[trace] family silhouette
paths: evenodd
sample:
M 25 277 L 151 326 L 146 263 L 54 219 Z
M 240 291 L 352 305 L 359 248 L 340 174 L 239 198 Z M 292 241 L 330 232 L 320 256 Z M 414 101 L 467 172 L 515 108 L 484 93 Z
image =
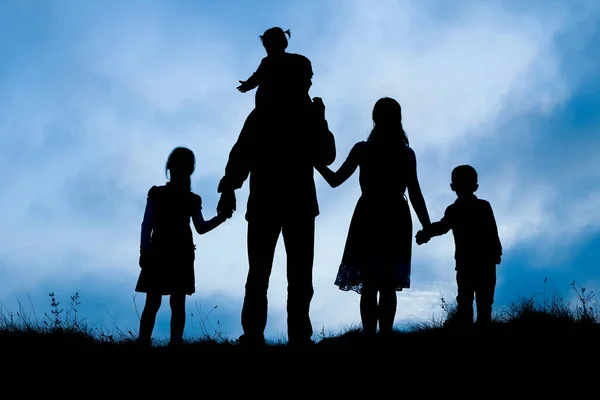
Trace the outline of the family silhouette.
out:
M 332 188 L 343 184 L 358 168 L 361 193 L 351 219 L 344 249 L 333 283 L 341 290 L 359 293 L 361 324 L 365 337 L 388 336 L 392 333 L 397 306 L 397 292 L 410 288 L 413 229 L 410 204 L 422 225 L 415 238 L 419 246 L 434 237 L 453 231 L 456 246 L 457 322 L 473 324 L 473 301 L 477 302 L 477 323 L 490 322 L 496 279 L 496 265 L 500 263 L 502 250 L 492 209 L 489 202 L 474 196 L 478 186 L 476 169 L 466 165 L 457 167 L 451 174 L 451 189 L 457 193 L 457 200 L 447 208 L 440 222 L 431 222 L 417 174 L 417 158 L 403 127 L 401 106 L 394 98 L 381 97 L 372 109 L 373 128 L 366 140 L 355 143 L 337 172 L 330 169 L 336 158 L 335 137 L 328 127 L 323 99 L 309 96 L 313 74 L 310 60 L 304 56 L 286 51 L 291 33 L 275 26 L 259 37 L 267 53 L 254 73 L 236 88 L 243 93 L 256 88 L 255 107 L 248 115 L 231 150 L 217 190 L 220 195 L 215 216 L 206 221 L 202 212 L 202 197 L 191 190 L 191 176 L 196 168 L 193 150 L 183 147 L 173 148 L 166 165 L 167 183 L 149 189 L 142 225 L 139 264 L 141 269 L 135 290 L 147 295 L 140 321 L 138 343 L 149 346 L 162 296 L 170 296 L 171 318 L 169 345 L 176 346 L 183 342 L 186 296 L 195 293 L 195 249 L 192 227 L 201 235 L 209 232 L 233 216 L 237 208 L 235 192 L 249 179 L 249 194 L 246 207 L 248 269 L 241 313 L 242 334 L 237 341 L 240 345 L 256 348 L 267 346 L 264 334 L 268 317 L 268 290 L 277 240 L 282 235 L 286 253 L 288 346 L 304 348 L 313 345 L 310 307 L 313 296 L 313 270 L 315 239 L 315 219 L 320 214 L 314 174 L 316 169 Z

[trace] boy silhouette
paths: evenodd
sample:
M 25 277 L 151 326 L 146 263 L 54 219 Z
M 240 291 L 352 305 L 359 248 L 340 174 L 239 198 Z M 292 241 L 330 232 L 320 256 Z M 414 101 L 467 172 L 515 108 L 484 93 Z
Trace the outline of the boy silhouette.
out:
M 473 323 L 473 303 L 476 299 L 477 317 L 477 324 L 490 324 L 492 319 L 492 308 L 496 283 L 496 265 L 501 263 L 502 248 L 493 211 L 489 202 L 479 198 L 474 194 L 478 188 L 478 176 L 476 171 L 471 165 L 459 165 L 452 171 L 450 188 L 457 194 L 457 200 L 446 208 L 443 218 L 419 231 L 416 236 L 416 241 L 418 245 L 428 242 L 432 237 L 443 235 L 452 230 L 455 244 L 456 278 L 458 290 L 457 299 L 457 308 L 454 322 L 465 323 L 469 324 Z

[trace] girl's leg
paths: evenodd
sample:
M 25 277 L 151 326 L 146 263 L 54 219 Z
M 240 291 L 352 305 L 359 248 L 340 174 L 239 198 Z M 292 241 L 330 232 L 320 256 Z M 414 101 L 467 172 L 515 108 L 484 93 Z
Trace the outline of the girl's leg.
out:
M 379 302 L 377 311 L 380 333 L 386 335 L 391 334 L 393 330 L 393 326 L 397 308 L 397 295 L 394 288 L 385 288 L 380 290 Z
M 377 290 L 373 286 L 365 284 L 363 287 L 360 300 L 360 309 L 363 331 L 367 336 L 373 336 L 376 334 L 377 326 Z
M 144 308 L 140 320 L 140 324 L 138 341 L 145 343 L 150 343 L 152 334 L 154 327 L 157 314 L 161 305 L 162 295 L 155 293 L 147 293 Z
M 186 294 L 172 294 L 170 297 L 171 319 L 170 324 L 170 340 L 171 344 L 180 344 L 183 340 L 183 336 L 186 317 L 185 312 L 185 306 Z

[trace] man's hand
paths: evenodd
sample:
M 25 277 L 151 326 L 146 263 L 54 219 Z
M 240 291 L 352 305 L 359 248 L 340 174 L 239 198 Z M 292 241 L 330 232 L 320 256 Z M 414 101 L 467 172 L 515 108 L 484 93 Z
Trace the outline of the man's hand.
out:
M 232 214 L 236 209 L 236 199 L 234 191 L 225 191 L 227 192 L 222 192 L 217 206 L 217 214 L 223 214 L 223 216 L 227 218 L 231 218 Z
M 325 106 L 321 97 L 314 97 L 313 100 L 313 107 L 314 107 L 317 118 L 324 120 L 325 118 Z

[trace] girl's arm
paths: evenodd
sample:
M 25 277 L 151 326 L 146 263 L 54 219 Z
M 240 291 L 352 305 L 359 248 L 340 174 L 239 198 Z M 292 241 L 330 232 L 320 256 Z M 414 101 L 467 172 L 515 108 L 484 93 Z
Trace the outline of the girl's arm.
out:
M 143 220 L 141 226 L 141 232 L 140 251 L 144 251 L 149 249 L 151 240 L 152 227 L 154 208 L 154 204 L 152 200 L 148 199 L 146 203 Z
M 331 187 L 335 188 L 339 186 L 347 180 L 357 169 L 359 162 L 360 143 L 356 143 L 352 148 L 346 160 L 342 164 L 338 170 L 334 172 L 328 167 L 324 165 L 316 165 L 315 167 Z
M 410 169 L 408 183 L 407 187 L 410 201 L 420 222 L 423 227 L 428 227 L 431 223 L 424 197 L 423 196 L 418 178 L 416 156 L 412 149 L 408 148 L 408 151 L 410 159 Z
M 196 212 L 193 213 L 192 218 L 193 224 L 195 229 L 197 233 L 201 235 L 209 232 L 221 224 L 227 219 L 223 213 L 219 213 L 214 217 L 209 220 L 205 220 L 203 216 L 202 211 L 201 201 L 198 201 L 198 204 L 196 208 Z

